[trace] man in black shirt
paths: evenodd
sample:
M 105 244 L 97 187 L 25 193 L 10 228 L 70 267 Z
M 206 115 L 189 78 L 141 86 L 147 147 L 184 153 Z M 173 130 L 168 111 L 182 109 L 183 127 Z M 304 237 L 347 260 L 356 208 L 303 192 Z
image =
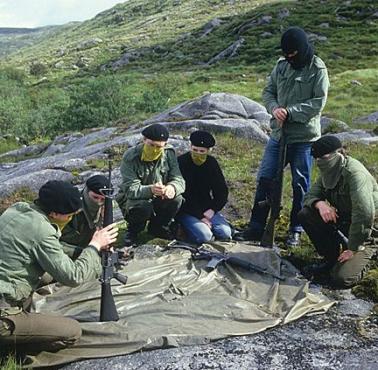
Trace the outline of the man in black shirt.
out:
M 216 159 L 208 153 L 215 144 L 215 138 L 208 132 L 199 130 L 192 133 L 190 137 L 191 145 L 191 151 L 185 154 L 181 155 L 178 159 L 180 170 L 186 182 L 186 189 L 183 195 L 185 200 L 177 217 L 178 222 L 182 225 L 189 239 L 196 244 L 201 244 L 209 241 L 214 237 L 220 240 L 229 240 L 231 237 L 231 227 L 220 213 L 221 209 L 225 206 L 228 196 L 228 189 L 222 172 Z

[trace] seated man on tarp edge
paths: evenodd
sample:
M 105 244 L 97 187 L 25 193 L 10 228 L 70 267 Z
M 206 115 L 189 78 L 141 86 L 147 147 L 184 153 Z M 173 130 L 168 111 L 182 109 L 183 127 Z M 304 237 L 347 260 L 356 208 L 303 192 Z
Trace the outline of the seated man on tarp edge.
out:
M 304 271 L 304 275 L 329 283 L 333 286 L 340 288 L 352 287 L 361 279 L 371 258 L 375 253 L 378 240 L 378 186 L 376 181 L 362 163 L 346 154 L 341 142 L 336 136 L 326 135 L 313 143 L 311 151 L 321 175 L 305 196 L 304 207 L 299 213 L 299 219 L 317 251 L 324 259 L 321 264 L 308 266 Z M 340 238 L 339 230 L 348 238 Z
M 208 132 L 200 130 L 194 132 L 190 135 L 191 147 L 189 152 L 178 157 L 180 169 L 186 184 L 186 188 L 183 195 L 184 202 L 176 218 L 183 228 L 187 237 L 192 242 L 199 245 L 203 243 L 208 242 L 214 237 L 219 240 L 229 240 L 231 237 L 231 227 L 220 212 L 227 202 L 228 196 L 228 188 L 225 179 L 217 161 L 214 157 L 209 154 L 211 148 L 215 146 L 215 138 Z
M 73 287 L 85 282 L 99 277 L 102 269 L 99 252 L 115 242 L 119 231 L 113 224 L 95 232 L 88 246 L 75 261 L 65 254 L 59 240 L 62 228 L 69 222 L 73 215 L 81 209 L 82 203 L 79 190 L 69 183 L 61 181 L 50 181 L 41 187 L 38 199 L 32 204 L 21 202 L 16 203 L 7 209 L 0 217 L 0 253 L 1 257 L 0 270 L 0 348 L 4 350 L 8 349 L 23 353 L 38 352 L 45 350 L 57 350 L 72 345 L 78 341 L 81 335 L 81 329 L 79 323 L 73 319 L 43 314 L 29 313 L 33 291 L 39 286 L 40 279 L 46 271 L 54 279 L 64 285 Z

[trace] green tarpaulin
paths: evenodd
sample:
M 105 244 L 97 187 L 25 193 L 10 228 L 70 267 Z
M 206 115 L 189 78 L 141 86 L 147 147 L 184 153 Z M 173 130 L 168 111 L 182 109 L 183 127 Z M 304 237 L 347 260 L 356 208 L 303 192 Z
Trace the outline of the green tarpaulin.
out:
M 112 288 L 120 318 L 118 322 L 98 323 L 99 315 L 101 286 L 98 281 L 89 282 L 77 288 L 55 287 L 53 294 L 45 296 L 37 296 L 35 302 L 35 311 L 45 313 L 54 313 L 74 318 L 81 322 L 83 336 L 76 346 L 62 350 L 56 353 L 43 352 L 28 359 L 31 366 L 50 366 L 83 359 L 111 356 L 131 353 L 136 351 L 206 343 L 225 337 L 257 333 L 280 324 L 284 324 L 310 313 L 323 313 L 334 303 L 322 295 L 309 293 L 308 282 L 297 277 L 292 266 L 281 259 L 274 251 L 246 244 L 219 243 L 212 246 L 221 251 L 227 250 L 231 253 L 284 276 L 286 280 L 280 281 L 268 275 L 246 271 L 226 265 L 221 266 L 216 270 L 207 273 L 205 267 L 207 262 L 202 260 L 192 261 L 189 252 L 183 251 L 166 252 L 158 251 L 153 257 L 136 258 L 129 263 L 122 272 L 128 276 L 128 283 L 124 287 L 114 280 Z

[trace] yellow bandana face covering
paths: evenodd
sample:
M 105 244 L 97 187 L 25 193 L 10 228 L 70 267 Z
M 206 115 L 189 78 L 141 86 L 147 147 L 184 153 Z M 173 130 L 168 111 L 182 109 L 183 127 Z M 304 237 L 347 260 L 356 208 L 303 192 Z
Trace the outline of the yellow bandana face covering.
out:
M 74 215 L 70 215 L 68 219 L 66 221 L 62 221 L 55 219 L 49 217 L 50 222 L 53 224 L 57 225 L 59 228 L 61 232 L 67 224 L 72 220 L 73 216 Z
M 205 163 L 207 158 L 208 153 L 199 153 L 191 151 L 191 157 L 195 165 L 199 166 Z
M 143 161 L 147 161 L 148 162 L 158 160 L 162 155 L 164 151 L 164 147 L 158 147 L 147 144 L 144 144 L 142 152 L 141 160 Z

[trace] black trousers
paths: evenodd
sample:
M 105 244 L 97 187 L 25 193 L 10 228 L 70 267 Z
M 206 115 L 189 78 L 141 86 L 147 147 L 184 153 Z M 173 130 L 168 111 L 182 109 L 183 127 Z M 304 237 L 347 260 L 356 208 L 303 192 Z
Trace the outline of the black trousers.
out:
M 147 221 L 150 221 L 150 228 L 156 228 L 168 226 L 179 210 L 181 206 L 183 199 L 181 195 L 180 195 L 172 199 L 162 199 L 158 197 L 151 200 L 141 200 L 133 207 L 129 209 L 125 219 L 128 223 L 128 230 L 137 233 L 145 229 Z

